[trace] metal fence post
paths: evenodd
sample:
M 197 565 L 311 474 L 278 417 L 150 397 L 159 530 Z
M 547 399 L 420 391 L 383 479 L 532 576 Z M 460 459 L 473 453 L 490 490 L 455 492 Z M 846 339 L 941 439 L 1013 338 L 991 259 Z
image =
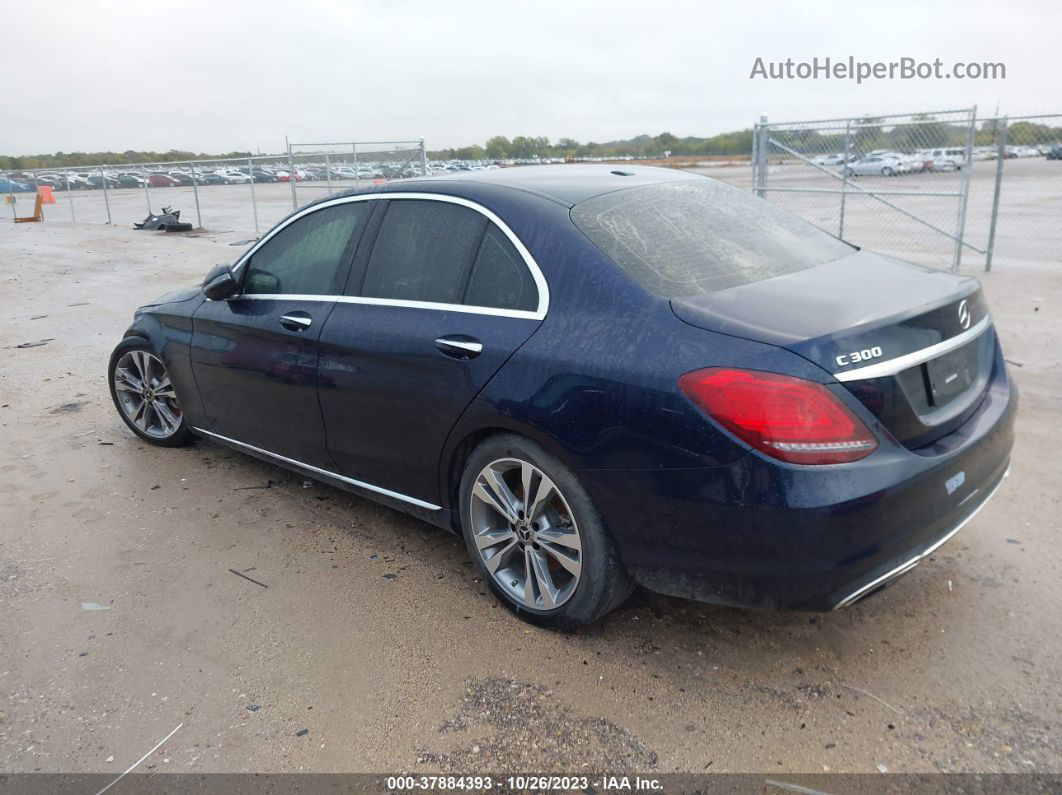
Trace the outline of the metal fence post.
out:
M 962 171 L 962 185 L 959 200 L 958 216 L 956 228 L 956 243 L 953 264 L 951 269 L 954 273 L 959 271 L 964 241 L 965 224 L 970 183 L 970 177 L 973 167 L 972 153 L 975 135 L 977 107 L 973 106 L 970 110 L 969 122 L 965 150 L 965 160 Z
M 253 161 L 248 157 L 248 164 L 249 174 L 251 178 L 250 183 L 252 203 L 256 235 L 259 234 L 259 226 L 256 199 L 255 177 L 253 167 Z
M 326 152 L 325 154 L 326 176 L 326 190 L 328 194 L 332 194 L 331 185 L 331 160 L 330 153 Z
M 190 162 L 194 199 L 196 207 L 197 217 L 197 228 L 203 229 L 201 214 L 197 185 L 197 180 L 196 167 L 194 162 Z
M 426 151 L 424 138 L 422 136 L 419 140 L 420 146 L 421 176 L 428 176 Z
M 141 166 L 141 172 L 144 183 L 144 191 L 148 214 L 151 215 L 151 207 L 150 196 L 148 186 L 148 176 L 145 166 Z
M 750 156 L 751 171 L 752 187 L 754 192 L 758 182 L 758 153 L 759 125 L 755 121 L 752 132 L 752 140 Z
M 69 176 L 69 171 L 64 171 L 64 175 L 66 182 L 67 192 L 69 205 L 70 207 L 72 222 L 76 224 L 76 217 L 72 195 L 72 193 Z
M 12 178 L 9 174 L 6 178 L 8 183 L 8 201 L 12 210 L 13 218 L 17 218 L 17 213 L 15 207 L 16 201 L 13 190 L 13 182 Z
M 103 170 L 102 165 L 99 169 L 101 181 L 101 185 L 103 192 L 108 225 L 112 224 L 111 212 L 109 204 L 109 198 L 107 188 L 107 177 Z
M 289 163 L 289 182 L 291 190 L 293 209 L 297 209 L 296 179 L 292 149 L 287 136 L 285 136 L 285 143 L 287 151 Z
M 358 160 L 356 143 L 352 143 L 353 161 L 353 166 L 355 173 L 355 189 L 360 188 L 360 173 L 358 167 Z
M 992 209 L 991 213 L 989 234 L 986 253 L 985 268 L 986 273 L 991 270 L 997 226 L 1001 190 L 1004 167 L 1006 156 L 1006 142 L 1009 117 L 995 120 L 996 126 L 995 133 L 997 148 L 997 158 Z
M 768 116 L 762 114 L 758 125 L 759 133 L 757 137 L 758 151 L 757 155 L 758 163 L 757 173 L 756 192 L 760 198 L 764 198 L 766 193 L 768 138 L 769 134 L 767 127 Z
M 838 236 L 842 241 L 844 238 L 844 232 L 846 205 L 846 198 L 848 186 L 848 165 L 851 142 L 851 120 L 847 118 L 845 126 L 845 136 L 842 169 L 842 188 L 840 202 L 840 210 L 839 231 Z

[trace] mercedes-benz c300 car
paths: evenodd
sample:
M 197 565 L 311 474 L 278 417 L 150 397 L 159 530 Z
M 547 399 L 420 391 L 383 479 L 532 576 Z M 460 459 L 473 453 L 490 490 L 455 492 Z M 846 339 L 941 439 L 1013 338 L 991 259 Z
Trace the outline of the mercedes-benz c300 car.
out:
M 464 537 L 474 564 L 500 600 L 523 618 L 553 627 L 586 624 L 618 605 L 637 584 L 661 593 L 731 605 L 826 610 L 849 606 L 909 570 L 959 530 L 994 493 L 1008 471 L 1017 398 L 978 282 L 855 248 L 750 194 L 705 177 L 664 169 L 547 165 L 397 182 L 320 200 L 288 216 L 229 266 L 215 266 L 202 285 L 141 307 L 110 360 L 110 388 L 120 415 L 136 436 L 166 447 L 206 438 L 414 515 Z

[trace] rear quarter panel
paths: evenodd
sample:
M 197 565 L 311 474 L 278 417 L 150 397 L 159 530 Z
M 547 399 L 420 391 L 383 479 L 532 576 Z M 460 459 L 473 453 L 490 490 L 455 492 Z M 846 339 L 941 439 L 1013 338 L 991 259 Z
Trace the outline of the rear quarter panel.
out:
M 463 440 L 483 429 L 497 428 L 522 433 L 543 446 L 572 469 L 644 469 L 710 467 L 728 464 L 746 454 L 747 449 L 717 428 L 678 391 L 677 378 L 685 372 L 708 366 L 733 366 L 769 370 L 822 382 L 825 373 L 809 361 L 784 349 L 694 327 L 676 318 L 667 301 L 640 289 L 571 223 L 566 210 L 543 212 L 551 217 L 507 219 L 538 261 L 550 286 L 550 310 L 538 331 L 506 363 L 469 406 L 452 431 L 443 452 L 441 476 L 447 478 L 448 466 Z

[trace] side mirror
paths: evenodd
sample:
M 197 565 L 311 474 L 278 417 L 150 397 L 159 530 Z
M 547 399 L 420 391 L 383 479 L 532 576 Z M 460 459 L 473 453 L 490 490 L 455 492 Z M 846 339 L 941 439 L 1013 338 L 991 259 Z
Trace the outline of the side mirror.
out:
M 222 300 L 238 292 L 240 284 L 230 266 L 222 264 L 216 266 L 209 271 L 203 282 L 203 293 L 209 300 Z

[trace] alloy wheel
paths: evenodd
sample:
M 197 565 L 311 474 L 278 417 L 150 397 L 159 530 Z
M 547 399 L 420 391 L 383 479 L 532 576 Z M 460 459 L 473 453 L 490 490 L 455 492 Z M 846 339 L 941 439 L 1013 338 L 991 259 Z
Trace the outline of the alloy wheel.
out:
M 125 353 L 118 359 L 112 376 L 118 403 L 128 421 L 147 436 L 157 439 L 166 439 L 178 431 L 182 421 L 182 412 L 166 369 L 161 360 L 151 353 L 141 350 L 132 350 Z
M 471 534 L 482 562 L 501 590 L 523 607 L 547 611 L 558 608 L 570 599 L 578 586 L 583 566 L 583 554 L 580 533 L 567 501 L 555 483 L 542 471 L 528 462 L 513 458 L 504 458 L 490 463 L 479 473 L 472 487 L 470 499 Z

